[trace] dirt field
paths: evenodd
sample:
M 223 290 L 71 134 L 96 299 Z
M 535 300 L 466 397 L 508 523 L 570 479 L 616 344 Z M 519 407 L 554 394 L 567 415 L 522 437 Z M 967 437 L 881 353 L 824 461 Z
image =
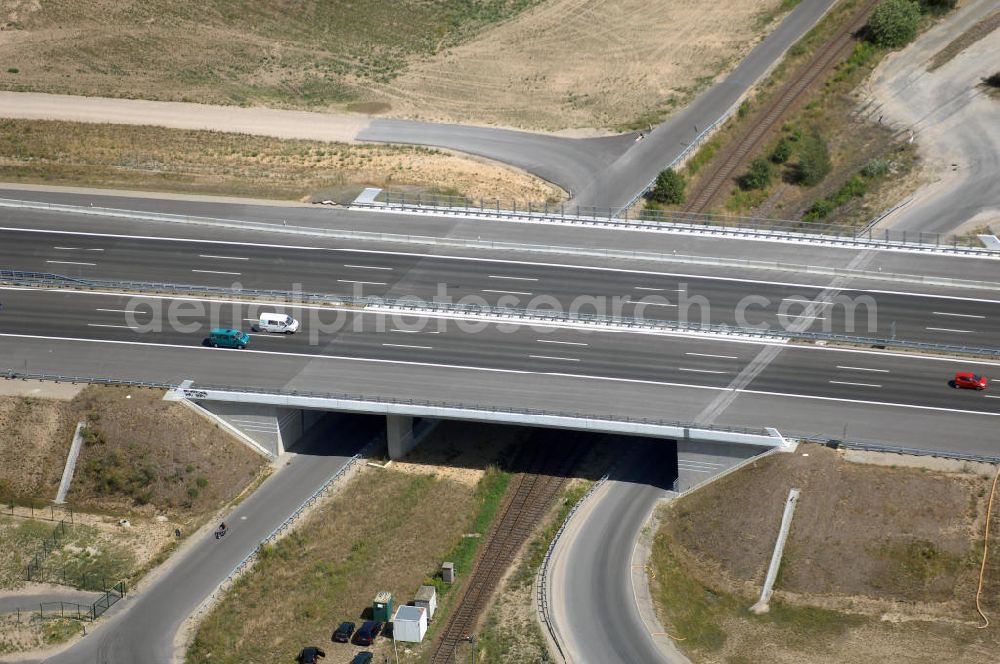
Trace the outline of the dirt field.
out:
M 610 128 L 645 125 L 678 108 L 746 53 L 763 33 L 769 18 L 781 3 L 777 0 L 733 0 L 713 4 L 694 0 L 654 3 L 638 0 L 551 0 L 463 44 L 416 63 L 391 82 L 373 85 L 375 99 L 389 103 L 391 113 L 431 120 L 480 122 L 550 130 L 587 127 Z
M 151 190 L 203 194 L 218 194 L 292 200 L 351 200 L 365 185 L 407 190 L 440 191 L 441 183 L 448 183 L 448 193 L 478 197 L 530 200 L 562 200 L 562 190 L 540 179 L 496 163 L 419 147 L 351 145 L 212 132 L 120 125 L 106 125 L 35 120 L 0 120 L 0 178 L 4 181 Z
M 367 0 L 346 5 L 308 0 L 289 10 L 284 3 L 211 0 L 199 11 L 164 0 L 142 2 L 5 0 L 1 6 L 7 28 L 0 32 L 0 89 L 211 103 L 338 110 L 543 129 L 637 126 L 654 121 L 681 105 L 744 55 L 772 24 L 774 14 L 795 4 L 794 0 L 730 0 L 715 4 L 692 0 L 652 3 L 636 0 L 508 0 L 387 3 Z
M 185 516 L 211 511 L 237 495 L 258 475 L 263 465 L 262 458 L 178 403 L 162 401 L 163 391 L 108 387 L 87 387 L 70 401 L 8 397 L 0 398 L 0 487 L 5 497 L 50 501 L 56 492 L 76 424 L 84 420 L 89 431 L 80 452 L 73 481 L 67 499 L 75 508 L 118 515 L 133 514 L 151 517 L 154 513 Z
M 668 506 L 653 550 L 654 586 L 665 627 L 698 662 L 748 662 L 763 659 L 780 662 L 992 662 L 1000 639 L 994 630 L 978 630 L 974 601 L 981 557 L 983 525 L 994 468 L 959 468 L 959 472 L 847 462 L 838 452 L 810 444 L 793 454 L 772 456 Z M 769 615 L 753 616 L 747 609 L 758 597 L 790 487 L 802 489 Z M 1000 536 L 992 532 L 983 608 L 995 617 L 1000 608 Z

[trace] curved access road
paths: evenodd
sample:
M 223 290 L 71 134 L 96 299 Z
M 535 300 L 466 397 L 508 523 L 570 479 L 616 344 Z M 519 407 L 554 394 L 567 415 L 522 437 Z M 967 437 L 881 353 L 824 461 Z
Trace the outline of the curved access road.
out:
M 649 182 L 699 132 L 727 112 L 765 72 L 828 10 L 834 0 L 817 0 L 801 3 L 764 39 L 730 75 L 696 99 L 694 103 L 640 141 L 636 132 L 614 136 L 576 139 L 547 134 L 489 127 L 375 118 L 369 116 L 167 102 L 0 91 L 0 117 L 162 126 L 183 129 L 201 129 L 291 138 L 346 142 L 359 141 L 428 145 L 474 154 L 522 168 L 565 189 L 580 205 L 620 207 Z
M 940 51 L 980 21 L 999 13 L 995 0 L 973 0 L 923 35 L 909 47 L 887 59 L 871 79 L 873 103 L 868 117 L 883 117 L 883 122 L 902 132 L 904 140 L 911 132 L 927 164 L 933 169 L 934 182 L 917 193 L 911 203 L 888 217 L 883 223 L 899 230 L 950 233 L 964 226 L 968 230 L 1000 219 L 1000 200 L 997 196 L 996 178 L 1000 168 L 1000 108 L 997 100 L 984 93 L 980 83 L 1000 67 L 996 55 L 1000 50 L 1000 30 L 995 29 L 957 54 L 954 58 L 934 70 L 931 65 Z

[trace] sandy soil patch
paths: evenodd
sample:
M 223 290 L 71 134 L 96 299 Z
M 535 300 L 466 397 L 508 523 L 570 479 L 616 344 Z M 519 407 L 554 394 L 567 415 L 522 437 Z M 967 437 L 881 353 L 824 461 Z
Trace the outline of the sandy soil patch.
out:
M 62 400 L 71 400 L 86 386 L 82 384 L 58 383 L 50 381 L 20 380 L 2 380 L 0 384 L 0 396 L 29 397 Z
M 778 0 L 728 0 L 719 4 L 690 0 L 651 3 L 646 0 L 551 0 L 469 41 L 416 64 L 390 83 L 372 85 L 376 98 L 392 105 L 392 114 L 441 121 L 467 121 L 555 130 L 580 127 L 615 127 L 638 121 L 650 121 L 680 106 L 749 51 L 770 24 L 763 18 L 779 6 Z
M 354 145 L 306 140 L 288 140 L 219 131 L 198 131 L 145 126 L 98 124 L 37 120 L 0 120 L 0 178 L 8 181 L 139 189 L 291 200 L 351 200 L 365 186 L 466 195 L 474 199 L 560 200 L 565 196 L 559 188 L 539 178 L 488 160 L 420 147 L 383 145 Z M 118 105 L 119 119 L 126 115 L 138 123 L 144 120 L 143 110 L 127 100 L 107 100 Z M 195 116 L 206 107 L 187 105 Z

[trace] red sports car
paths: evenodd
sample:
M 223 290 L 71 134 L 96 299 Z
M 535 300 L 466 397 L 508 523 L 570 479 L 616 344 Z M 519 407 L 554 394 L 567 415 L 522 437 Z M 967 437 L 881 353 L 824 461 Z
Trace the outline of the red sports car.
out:
M 955 373 L 954 382 L 954 387 L 959 388 L 982 390 L 986 389 L 988 384 L 988 377 L 978 375 L 972 372 L 966 372 L 960 371 Z

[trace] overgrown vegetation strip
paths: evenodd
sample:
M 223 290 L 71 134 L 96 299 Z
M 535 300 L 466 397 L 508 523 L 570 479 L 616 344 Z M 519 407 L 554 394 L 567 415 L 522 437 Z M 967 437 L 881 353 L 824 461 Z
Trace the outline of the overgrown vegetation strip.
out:
M 698 190 L 684 210 L 688 212 L 702 212 L 707 210 L 736 172 L 747 156 L 760 146 L 769 133 L 812 85 L 840 59 L 847 54 L 855 32 L 864 25 L 877 0 L 869 0 L 863 4 L 850 20 L 845 22 L 802 68 L 798 74 L 773 95 L 771 104 L 754 115 L 755 120 L 748 129 L 714 166 L 713 170 L 702 179 Z

